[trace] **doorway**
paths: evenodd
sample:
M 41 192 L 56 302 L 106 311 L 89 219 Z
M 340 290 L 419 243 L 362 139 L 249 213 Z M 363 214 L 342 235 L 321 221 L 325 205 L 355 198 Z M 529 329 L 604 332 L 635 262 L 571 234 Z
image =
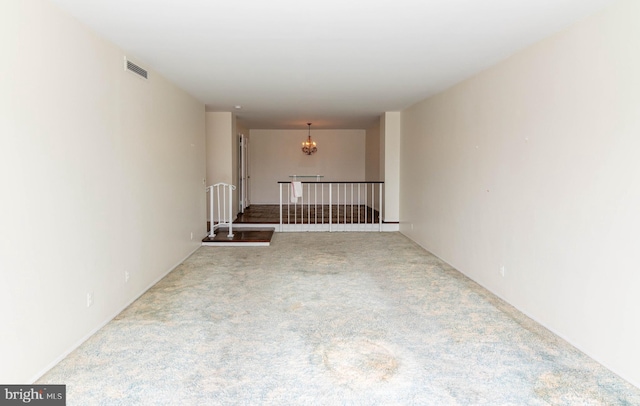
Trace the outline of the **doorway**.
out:
M 239 154 L 238 182 L 239 188 L 239 212 L 244 214 L 244 210 L 250 206 L 250 186 L 249 163 L 249 137 L 243 134 L 239 134 L 238 138 L 239 146 L 238 150 Z

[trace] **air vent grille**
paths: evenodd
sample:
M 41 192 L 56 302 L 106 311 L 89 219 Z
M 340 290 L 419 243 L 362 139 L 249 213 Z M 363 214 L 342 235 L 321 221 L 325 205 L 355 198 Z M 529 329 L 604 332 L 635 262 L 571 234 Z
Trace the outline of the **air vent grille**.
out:
M 139 66 L 128 60 L 126 62 L 126 69 L 146 79 L 148 78 L 148 74 L 147 70 L 144 69 Z

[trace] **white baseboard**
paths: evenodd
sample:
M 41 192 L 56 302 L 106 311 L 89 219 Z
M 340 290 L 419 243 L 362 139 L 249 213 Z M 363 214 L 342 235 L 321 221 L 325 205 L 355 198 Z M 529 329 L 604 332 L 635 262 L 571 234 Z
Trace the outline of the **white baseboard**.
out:
M 165 277 L 192 255 L 201 246 L 198 246 L 187 255 L 170 268 L 170 269 L 152 282 L 131 300 L 91 331 L 56 358 L 33 377 L 30 381 L 33 384 L 51 369 L 54 367 L 72 352 L 81 346 L 86 341 L 128 307 L 145 293 L 152 287 Z
M 281 229 L 279 224 L 266 223 L 262 224 L 252 223 L 233 223 L 233 229 L 248 228 L 275 228 L 275 232 L 329 232 L 329 224 L 283 224 Z M 375 232 L 379 231 L 386 232 L 395 232 L 399 231 L 399 223 L 383 223 L 381 227 L 377 224 L 345 224 L 332 224 L 332 232 Z
M 575 348 L 607 369 L 619 377 L 635 387 L 640 388 L 640 382 L 637 382 L 625 374 L 618 371 L 607 363 L 603 361 L 598 357 L 594 355 L 577 345 L 565 336 L 550 327 L 527 312 L 516 306 L 502 296 L 478 281 L 441 258 L 425 247 L 418 243 L 412 238 L 405 234 L 402 234 L 414 242 L 446 264 L 491 293 L 526 316 Z

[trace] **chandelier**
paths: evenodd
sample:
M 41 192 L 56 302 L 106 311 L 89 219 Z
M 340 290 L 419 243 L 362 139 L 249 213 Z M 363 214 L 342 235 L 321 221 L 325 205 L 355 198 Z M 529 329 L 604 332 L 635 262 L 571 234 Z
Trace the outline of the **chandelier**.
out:
M 307 141 L 302 142 L 302 151 L 304 154 L 311 155 L 316 152 L 317 152 L 317 147 L 315 142 L 311 140 L 310 131 L 310 127 L 312 123 L 307 123 L 308 127 L 308 137 Z

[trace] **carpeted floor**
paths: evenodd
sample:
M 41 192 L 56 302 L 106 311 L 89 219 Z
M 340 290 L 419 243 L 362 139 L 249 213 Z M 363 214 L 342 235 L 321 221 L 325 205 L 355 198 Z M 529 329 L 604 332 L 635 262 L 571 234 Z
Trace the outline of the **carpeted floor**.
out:
M 200 405 L 263 404 L 286 405 L 309 404 L 404 405 L 640 405 L 640 390 L 630 385 L 469 280 L 398 233 L 276 233 L 270 248 L 202 248 L 37 382 L 67 384 L 68 405 Z

